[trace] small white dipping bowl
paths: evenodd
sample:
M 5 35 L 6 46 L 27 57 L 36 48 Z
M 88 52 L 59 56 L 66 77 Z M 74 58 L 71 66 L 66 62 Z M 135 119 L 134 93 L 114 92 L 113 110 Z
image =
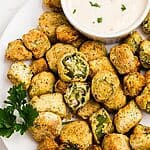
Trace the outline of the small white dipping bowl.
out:
M 110 34 L 98 34 L 97 32 L 97 34 L 89 30 L 88 29 L 88 28 L 81 26 L 73 17 L 69 11 L 69 7 L 67 1 L 68 0 L 61 0 L 62 9 L 63 9 L 65 15 L 71 24 L 79 31 L 84 35 L 89 38 L 91 39 L 98 40 L 99 40 L 107 44 L 114 43 L 119 41 L 126 36 L 131 32 L 141 25 L 141 24 L 147 15 L 150 9 L 150 0 L 147 0 L 147 3 L 142 15 L 137 18 L 139 19 L 135 20 L 135 22 L 130 26 L 129 26 L 125 29 L 118 32 L 117 32 Z M 87 12 L 87 16 L 88 14 L 89 13 L 91 12 Z

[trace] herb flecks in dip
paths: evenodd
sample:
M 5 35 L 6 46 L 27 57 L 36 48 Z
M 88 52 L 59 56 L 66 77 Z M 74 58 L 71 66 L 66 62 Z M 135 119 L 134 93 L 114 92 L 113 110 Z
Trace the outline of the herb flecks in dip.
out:
M 78 24 L 83 28 L 97 34 L 111 34 L 124 30 L 130 26 L 134 24 L 134 23 L 142 14 L 143 13 L 146 6 L 147 2 L 146 0 L 119 0 L 115 1 L 111 0 L 93 0 L 89 1 L 85 0 L 79 1 L 81 0 L 68 0 L 67 3 L 68 7 L 73 19 L 76 24 Z M 72 13 L 75 8 L 79 11 L 75 12 L 75 16 L 74 13 Z

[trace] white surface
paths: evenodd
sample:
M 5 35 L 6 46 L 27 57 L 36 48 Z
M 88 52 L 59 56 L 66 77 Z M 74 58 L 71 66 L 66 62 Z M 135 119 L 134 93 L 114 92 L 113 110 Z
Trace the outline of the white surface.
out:
M 7 26 L 9 22 L 17 11 L 19 11 L 17 10 L 25 4 L 23 3 L 30 1 L 28 0 L 0 0 L 0 38 L 4 30 Z
M 36 0 L 36 2 L 35 4 L 35 0 L 29 0 L 29 1 L 16 15 L 10 23 L 6 29 L 0 41 L 0 53 L 1 51 L 0 58 L 0 67 L 1 65 L 0 72 L 0 84 L 1 82 L 0 91 L 0 106 L 2 105 L 7 96 L 7 92 L 11 84 L 10 83 L 7 78 L 7 72 L 9 65 L 10 67 L 10 62 L 8 62 L 4 59 L 5 51 L 6 48 L 8 43 L 9 42 L 18 38 L 21 38 L 24 33 L 28 32 L 28 30 L 32 29 L 37 27 L 38 23 L 38 19 L 41 14 L 43 10 L 42 7 L 41 0 Z M 23 136 L 21 136 L 18 134 L 13 135 L 10 139 L 4 139 L 4 141 L 8 148 L 8 150 L 36 150 L 37 146 L 36 142 L 32 139 L 30 135 L 28 133 Z M 149 114 L 144 114 L 144 118 L 142 123 L 150 126 L 150 118 Z M 109 47 L 111 46 L 106 46 Z M 1 150 L 1 146 L 0 149 Z

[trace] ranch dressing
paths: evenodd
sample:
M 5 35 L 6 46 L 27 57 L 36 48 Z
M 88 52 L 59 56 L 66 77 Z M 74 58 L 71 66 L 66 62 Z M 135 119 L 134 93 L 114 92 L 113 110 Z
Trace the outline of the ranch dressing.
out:
M 133 24 L 142 14 L 143 13 L 147 3 L 147 0 L 69 0 L 67 1 L 70 14 L 76 23 L 90 31 L 97 34 L 112 34 L 123 30 L 127 28 Z

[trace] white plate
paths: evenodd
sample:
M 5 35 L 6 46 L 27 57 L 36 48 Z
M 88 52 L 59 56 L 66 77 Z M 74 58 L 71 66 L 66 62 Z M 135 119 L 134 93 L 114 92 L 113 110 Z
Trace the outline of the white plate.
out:
M 41 15 L 43 11 L 42 4 L 42 0 L 30 0 L 27 4 L 22 7 L 12 20 L 6 29 L 0 41 L 0 84 L 1 82 L 0 91 L 0 106 L 3 106 L 3 102 L 6 98 L 7 96 L 7 92 L 11 84 L 7 78 L 7 71 L 11 63 L 6 61 L 4 58 L 6 48 L 8 43 L 11 41 L 22 37 L 23 34 L 27 32 L 31 29 L 36 28 L 38 24 L 38 19 L 40 15 Z M 30 133 L 24 134 L 26 135 L 21 136 L 18 134 L 14 134 L 11 138 L 7 139 L 3 138 L 4 142 L 8 148 L 8 150 L 36 150 L 37 146 L 37 143 L 33 140 L 29 134 Z M 149 114 L 143 113 L 144 115 L 142 122 L 142 124 L 149 125 L 150 127 L 150 118 Z M 111 45 L 107 46 L 109 48 L 110 46 Z

